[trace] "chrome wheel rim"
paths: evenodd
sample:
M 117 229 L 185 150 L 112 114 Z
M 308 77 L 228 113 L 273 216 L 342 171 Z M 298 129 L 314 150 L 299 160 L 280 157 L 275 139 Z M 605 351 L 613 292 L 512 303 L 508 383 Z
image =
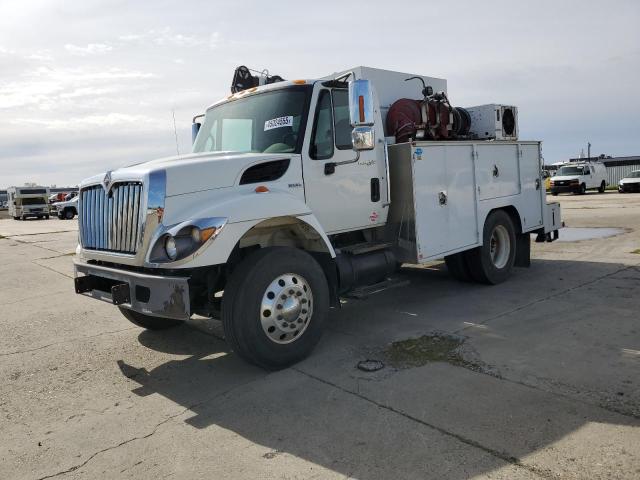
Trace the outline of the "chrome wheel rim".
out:
M 287 344 L 296 341 L 308 327 L 312 317 L 313 297 L 310 285 L 304 277 L 293 273 L 285 273 L 274 279 L 264 292 L 261 304 L 260 319 L 263 330 L 270 340 L 279 344 Z
M 493 231 L 490 240 L 490 254 L 491 260 L 495 268 L 500 269 L 504 268 L 507 264 L 510 256 L 511 244 L 510 238 L 506 227 L 502 225 L 497 225 Z

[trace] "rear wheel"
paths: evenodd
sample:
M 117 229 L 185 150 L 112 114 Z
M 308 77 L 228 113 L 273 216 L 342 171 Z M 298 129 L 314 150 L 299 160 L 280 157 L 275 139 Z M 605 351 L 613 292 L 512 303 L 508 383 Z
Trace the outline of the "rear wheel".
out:
M 164 330 L 178 326 L 184 322 L 179 320 L 157 317 L 140 313 L 126 308 L 118 307 L 124 317 L 137 326 L 150 330 Z
M 600 193 L 604 193 L 606 189 L 606 185 L 605 181 L 602 181 L 602 182 L 599 188 L 598 187 L 598 192 Z
M 475 249 L 467 251 L 465 257 L 468 263 L 470 275 L 478 282 L 489 284 L 497 284 L 506 280 L 510 275 L 515 262 L 516 246 L 516 238 L 514 225 L 510 217 L 505 211 L 497 210 L 490 214 L 485 222 L 483 233 L 483 245 Z
M 280 369 L 296 363 L 309 355 L 321 337 L 329 307 L 329 292 L 326 278 L 322 269 L 313 257 L 306 252 L 295 248 L 275 247 L 258 250 L 247 257 L 233 272 L 225 288 L 222 303 L 222 319 L 225 336 L 232 349 L 245 360 L 267 369 Z

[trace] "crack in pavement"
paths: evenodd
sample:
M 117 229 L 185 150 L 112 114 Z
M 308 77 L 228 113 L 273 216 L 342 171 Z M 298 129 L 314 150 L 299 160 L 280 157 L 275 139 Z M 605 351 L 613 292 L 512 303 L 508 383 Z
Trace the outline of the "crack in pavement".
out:
M 37 233 L 29 233 L 19 234 L 7 235 L 3 235 L 4 238 L 10 239 L 14 239 L 16 241 L 20 241 L 14 237 L 30 236 L 45 235 L 46 235 L 62 233 L 77 232 L 79 230 L 66 230 L 64 231 L 43 232 Z M 21 242 L 24 243 L 26 242 Z
M 348 389 L 295 367 L 291 367 L 291 369 L 307 377 L 332 387 L 347 394 L 354 396 L 379 408 L 401 416 L 409 420 L 434 430 L 446 436 L 451 437 L 467 445 L 480 450 L 507 463 L 526 470 L 540 477 L 544 478 L 553 479 L 557 477 L 549 471 L 543 470 L 535 466 L 523 463 L 521 459 L 503 452 L 485 446 L 476 441 L 427 422 L 412 415 L 397 409 L 389 405 L 383 404 L 371 399 L 360 393 Z
M 0 352 L 0 356 L 7 356 L 14 355 L 36 351 L 44 349 L 53 346 L 80 341 L 87 339 L 95 338 L 100 336 L 113 334 L 130 330 L 136 329 L 139 327 L 130 327 L 128 328 L 120 329 L 118 330 L 98 333 L 98 334 L 74 338 L 44 345 L 30 349 L 16 351 L 10 352 Z
M 212 401 L 220 397 L 226 396 L 235 390 L 262 379 L 262 376 L 242 383 L 214 395 L 194 404 L 187 406 L 177 413 L 167 417 L 155 426 L 152 431 L 144 435 L 132 437 L 117 444 L 102 449 L 90 455 L 87 459 L 80 463 L 58 472 L 37 478 L 37 480 L 45 480 L 67 474 L 75 471 L 87 465 L 92 460 L 100 454 L 113 450 L 137 440 L 143 440 L 151 437 L 158 431 L 161 426 L 181 416 L 187 412 Z
M 601 276 L 566 289 L 549 295 L 526 304 L 501 313 L 487 319 L 482 322 L 480 322 L 476 325 L 485 325 L 498 319 L 526 309 L 530 307 L 538 304 L 581 288 L 617 274 L 624 271 L 632 269 L 635 270 L 640 264 L 640 263 L 633 265 L 629 265 L 610 273 Z M 460 334 L 466 330 L 475 327 L 474 325 L 469 325 L 456 330 L 452 333 Z

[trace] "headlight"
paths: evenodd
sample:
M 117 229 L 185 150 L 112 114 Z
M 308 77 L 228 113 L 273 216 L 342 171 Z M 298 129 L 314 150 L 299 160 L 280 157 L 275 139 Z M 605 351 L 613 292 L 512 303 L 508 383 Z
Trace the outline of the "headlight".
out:
M 166 238 L 164 248 L 165 246 L 165 251 L 170 260 L 175 260 L 177 257 L 178 253 L 175 239 L 173 236 L 169 235 Z
M 195 256 L 202 247 L 217 236 L 227 222 L 227 218 L 216 217 L 188 221 L 168 227 L 161 227 L 156 235 L 156 239 L 149 254 L 148 261 L 152 263 L 164 263 L 176 261 L 184 259 L 190 256 Z

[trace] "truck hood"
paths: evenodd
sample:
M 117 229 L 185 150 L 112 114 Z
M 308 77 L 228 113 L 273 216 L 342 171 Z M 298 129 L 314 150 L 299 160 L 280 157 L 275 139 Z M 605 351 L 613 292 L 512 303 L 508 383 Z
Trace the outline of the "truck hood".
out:
M 241 173 L 249 166 L 271 160 L 290 159 L 298 155 L 288 153 L 278 154 L 217 152 L 209 152 L 168 157 L 120 168 L 111 172 L 111 182 L 143 179 L 152 172 L 162 170 L 166 171 L 166 197 L 233 186 L 238 183 Z M 101 184 L 107 172 L 85 179 L 80 186 Z

